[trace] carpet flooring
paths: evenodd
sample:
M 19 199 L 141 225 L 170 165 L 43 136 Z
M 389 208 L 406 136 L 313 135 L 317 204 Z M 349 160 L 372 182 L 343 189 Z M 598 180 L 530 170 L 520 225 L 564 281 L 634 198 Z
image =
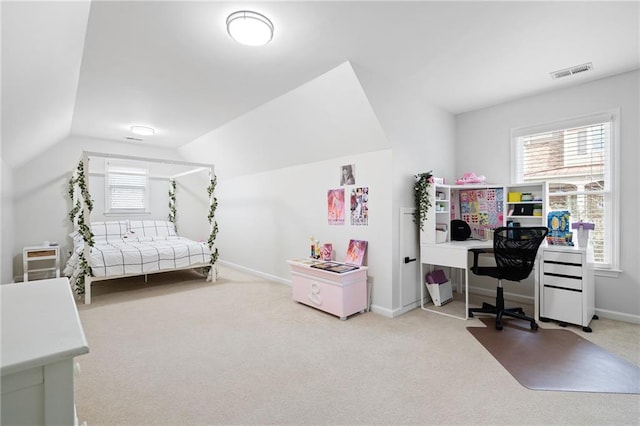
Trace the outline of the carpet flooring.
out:
M 568 330 L 548 329 L 531 330 L 528 322 L 508 319 L 504 321 L 504 328 L 501 332 L 494 328 L 494 318 L 481 318 L 486 327 L 467 327 L 468 331 L 486 348 L 519 383 L 532 390 L 544 390 L 640 394 L 640 368 L 621 358 L 608 352 L 599 346 Z

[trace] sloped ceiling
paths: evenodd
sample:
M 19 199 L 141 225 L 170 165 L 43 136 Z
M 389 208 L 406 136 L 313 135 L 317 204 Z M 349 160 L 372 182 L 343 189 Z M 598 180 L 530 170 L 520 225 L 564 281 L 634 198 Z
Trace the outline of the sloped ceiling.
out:
M 391 148 L 354 71 L 349 63 L 345 63 L 323 75 L 295 89 L 204 135 L 179 149 L 182 155 L 194 162 L 201 158 L 225 158 L 224 162 L 215 165 L 217 175 L 226 178 L 243 174 L 260 172 L 299 164 L 312 163 L 335 157 Z
M 85 1 L 63 3 L 53 2 L 4 2 L 0 4 L 2 32 L 2 89 L 2 158 L 10 167 L 22 164 L 30 158 L 69 136 L 72 122 L 90 3 Z
M 640 68 L 639 2 L 480 2 L 391 2 L 254 2 L 93 1 L 87 18 L 88 2 L 2 2 L 2 160 L 15 168 L 68 135 L 123 142 L 132 123 L 156 127 L 156 134 L 138 143 L 178 148 L 315 78 L 345 62 L 411 86 L 429 102 L 454 114 Z M 228 37 L 223 23 L 231 12 L 249 7 L 270 17 L 276 28 L 273 41 L 260 49 L 238 45 Z M 593 71 L 565 79 L 551 80 L 549 72 L 592 61 Z

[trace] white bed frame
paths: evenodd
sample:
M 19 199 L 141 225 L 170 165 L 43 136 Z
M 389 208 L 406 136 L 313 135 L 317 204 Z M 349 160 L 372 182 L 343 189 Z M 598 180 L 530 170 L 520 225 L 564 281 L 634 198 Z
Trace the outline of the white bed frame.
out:
M 214 166 L 209 164 L 197 163 L 169 160 L 165 160 L 122 155 L 83 151 L 81 159 L 83 166 L 86 179 L 85 184 L 89 192 L 89 157 L 108 158 L 167 164 L 191 167 L 190 171 L 184 172 L 173 177 L 183 176 L 205 170 L 209 170 L 209 176 L 214 176 Z M 206 280 L 208 282 L 216 282 L 218 273 L 216 264 L 212 265 L 208 263 L 203 264 L 196 264 L 181 268 L 166 269 L 157 271 L 153 271 L 143 274 L 136 273 L 112 276 L 100 277 L 84 276 L 84 283 L 85 288 L 84 299 L 84 304 L 91 304 L 91 287 L 93 282 L 144 275 L 146 283 L 147 275 L 151 274 L 182 270 L 193 269 L 212 266 Z M 83 199 L 82 203 L 85 220 L 90 223 L 90 212 Z M 91 248 L 85 241 L 84 248 L 84 257 L 89 263 Z M 214 201 L 210 197 L 210 203 Z
M 92 283 L 95 282 L 128 277 L 140 276 L 144 275 L 146 284 L 147 280 L 147 276 L 151 274 L 163 273 L 167 272 L 202 268 L 211 266 L 210 262 L 209 263 L 195 264 L 187 267 L 167 269 L 156 271 L 152 271 L 142 274 L 135 273 L 102 277 L 85 276 L 84 289 L 85 287 L 84 300 L 84 304 L 91 304 L 91 293 Z M 217 269 L 214 265 L 210 270 L 206 279 L 207 282 L 215 282 L 217 279 Z

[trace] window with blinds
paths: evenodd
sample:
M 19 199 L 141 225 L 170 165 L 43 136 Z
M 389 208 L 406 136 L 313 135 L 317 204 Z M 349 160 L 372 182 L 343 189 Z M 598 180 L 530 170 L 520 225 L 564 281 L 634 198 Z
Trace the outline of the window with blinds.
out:
M 130 163 L 106 161 L 106 186 L 105 190 L 106 198 L 106 209 L 107 213 L 142 213 L 147 211 L 148 201 L 148 168 L 140 163 Z
M 572 222 L 583 221 L 595 223 L 595 230 L 590 233 L 589 240 L 594 250 L 595 262 L 599 268 L 611 268 L 615 261 L 614 243 L 617 239 L 614 233 L 614 198 L 612 168 L 611 159 L 613 158 L 612 127 L 614 118 L 612 113 L 584 118 L 570 122 L 542 127 L 523 129 L 514 132 L 513 142 L 512 179 L 517 183 L 548 181 L 549 211 L 570 210 Z

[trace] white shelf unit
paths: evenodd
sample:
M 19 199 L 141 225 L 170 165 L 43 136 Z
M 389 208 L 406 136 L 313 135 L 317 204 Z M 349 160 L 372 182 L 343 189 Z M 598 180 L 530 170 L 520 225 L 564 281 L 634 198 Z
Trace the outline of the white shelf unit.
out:
M 35 273 L 54 272 L 56 278 L 60 278 L 60 246 L 30 246 L 23 248 L 23 282 L 29 282 L 29 273 Z M 43 278 L 52 278 L 50 277 L 44 276 Z M 31 266 L 37 266 L 34 268 Z
M 450 234 L 448 231 L 451 218 L 451 185 L 432 184 L 429 189 L 429 195 L 432 205 L 427 213 L 423 228 L 420 233 L 420 244 L 434 244 L 436 243 L 450 241 Z M 437 230 L 437 224 L 445 224 L 447 232 L 443 233 Z
M 532 183 L 512 184 L 505 187 L 505 225 L 509 221 L 519 222 L 521 226 L 546 226 L 548 198 L 548 186 L 546 182 L 540 183 Z M 528 201 L 509 201 L 509 193 L 531 194 L 534 200 Z M 531 206 L 533 213 L 524 215 L 520 214 L 508 214 L 512 211 L 516 211 L 518 206 L 524 207 Z
M 432 184 L 430 188 L 430 198 L 432 206 L 427 213 L 420 236 L 420 244 L 433 244 L 451 241 L 451 236 L 449 229 L 451 219 L 461 219 L 461 209 L 458 195 L 460 191 L 479 190 L 487 190 L 492 189 L 501 190 L 503 195 L 501 210 L 504 218 L 499 226 L 506 226 L 509 221 L 518 222 L 522 226 L 546 226 L 548 198 L 547 182 L 541 183 L 530 183 L 506 185 L 492 184 L 455 185 Z M 508 201 L 509 192 L 529 193 L 533 196 L 533 201 Z M 530 206 L 531 213 L 525 214 L 508 214 L 512 211 L 515 211 L 517 206 Z M 446 235 L 438 234 L 437 229 L 439 224 L 445 225 L 447 229 Z

